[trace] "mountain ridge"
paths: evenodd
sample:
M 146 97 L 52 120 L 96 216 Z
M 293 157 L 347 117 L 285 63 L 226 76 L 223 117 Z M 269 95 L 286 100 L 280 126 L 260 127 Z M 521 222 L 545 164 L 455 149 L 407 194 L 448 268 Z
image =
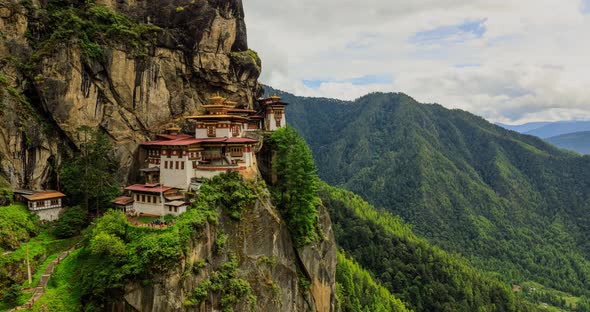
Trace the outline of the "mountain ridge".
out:
M 581 154 L 590 154 L 590 131 L 582 131 L 580 132 L 576 132 L 564 134 L 552 137 L 546 139 L 546 141 L 552 144 L 561 148 L 569 150 L 574 151 Z
M 500 123 L 495 123 L 504 128 L 522 133 L 539 137 L 545 139 L 565 134 L 586 131 L 590 131 L 590 121 L 578 121 L 574 120 L 574 121 L 541 122 L 535 122 L 518 125 L 508 125 Z
M 466 255 L 476 267 L 491 272 L 499 273 L 505 282 L 518 283 L 533 279 L 547 286 L 578 294 L 588 294 L 590 273 L 590 246 L 585 238 L 590 228 L 584 212 L 589 210 L 587 190 L 590 186 L 590 157 L 581 157 L 553 146 L 537 137 L 521 134 L 493 125 L 482 118 L 460 110 L 448 110 L 439 105 L 419 104 L 409 96 L 393 93 L 374 93 L 342 106 L 318 98 L 301 98 L 285 93 L 280 93 L 291 104 L 288 108 L 289 123 L 303 134 L 313 151 L 321 177 L 330 184 L 343 187 L 360 195 L 372 204 L 400 215 L 413 226 L 416 232 L 446 250 Z M 557 263 L 569 263 L 565 267 Z

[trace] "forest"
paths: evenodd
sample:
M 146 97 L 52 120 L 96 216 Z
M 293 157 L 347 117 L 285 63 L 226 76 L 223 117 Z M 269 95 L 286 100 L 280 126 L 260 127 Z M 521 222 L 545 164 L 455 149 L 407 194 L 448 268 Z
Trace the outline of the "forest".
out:
M 289 124 L 300 131 L 312 149 L 320 177 L 329 184 L 353 191 L 377 207 L 399 216 L 413 227 L 414 232 L 447 252 L 461 254 L 476 268 L 493 275 L 508 285 L 519 286 L 536 283 L 546 288 L 547 300 L 534 300 L 557 302 L 549 297 L 565 298 L 574 296 L 579 303 L 588 297 L 590 287 L 590 250 L 587 239 L 590 228 L 587 212 L 590 207 L 590 157 L 561 150 L 535 137 L 524 135 L 498 127 L 477 116 L 458 110 L 449 110 L 435 104 L 420 104 L 407 95 L 375 93 L 350 102 L 319 98 L 304 98 L 273 90 L 291 104 L 288 108 Z M 567 308 L 569 303 L 563 301 L 556 306 Z

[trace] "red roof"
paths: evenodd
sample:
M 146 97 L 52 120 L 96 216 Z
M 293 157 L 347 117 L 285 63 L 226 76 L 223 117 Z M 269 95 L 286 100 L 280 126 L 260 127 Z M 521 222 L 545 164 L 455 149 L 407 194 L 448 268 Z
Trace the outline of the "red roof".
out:
M 253 139 L 247 138 L 228 138 L 222 137 L 224 138 L 209 138 L 201 139 L 201 143 L 257 143 L 258 141 Z
M 225 137 L 205 138 L 197 139 L 191 136 L 187 135 L 181 135 L 173 136 L 167 135 L 166 136 L 172 138 L 167 140 L 161 140 L 147 141 L 142 143 L 142 145 L 147 146 L 186 146 L 201 143 L 257 143 L 258 141 L 253 139 L 245 138 L 229 138 Z
M 183 134 L 174 135 L 164 134 L 158 134 L 157 137 L 169 140 L 185 139 L 192 138 L 192 136 L 191 135 Z
M 116 198 L 111 202 L 117 205 L 125 206 L 130 204 L 134 202 L 133 198 L 126 196 L 121 196 Z
M 258 141 L 253 139 L 247 138 L 229 138 L 225 141 L 228 143 L 257 143 Z
M 150 187 L 146 185 L 141 184 L 137 184 L 135 185 L 131 185 L 125 188 L 127 190 L 141 192 L 155 193 L 159 193 L 166 192 L 175 188 L 170 187 L 162 186 L 160 186 Z
M 201 141 L 199 140 L 194 138 L 194 137 L 182 135 L 182 137 L 177 138 L 173 139 L 163 140 L 147 141 L 142 143 L 142 145 L 149 146 L 186 146 L 198 143 Z

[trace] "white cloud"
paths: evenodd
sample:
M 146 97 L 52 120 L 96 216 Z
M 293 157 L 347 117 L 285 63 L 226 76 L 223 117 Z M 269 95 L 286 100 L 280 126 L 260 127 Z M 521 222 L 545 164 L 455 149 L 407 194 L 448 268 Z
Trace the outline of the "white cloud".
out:
M 418 0 L 414 1 L 368 0 L 364 1 L 340 0 L 244 0 L 250 47 L 260 52 L 263 62 L 263 73 L 261 81 L 274 87 L 300 95 L 353 99 L 373 91 L 387 91 L 404 92 L 423 102 L 436 102 L 451 108 L 465 109 L 494 121 L 511 122 L 545 120 L 590 118 L 590 74 L 590 42 L 584 40 L 590 27 L 590 0 Z M 366 76 L 395 77 L 392 81 L 376 81 L 364 83 L 350 83 L 353 79 Z M 322 81 L 320 85 L 306 86 L 303 80 Z

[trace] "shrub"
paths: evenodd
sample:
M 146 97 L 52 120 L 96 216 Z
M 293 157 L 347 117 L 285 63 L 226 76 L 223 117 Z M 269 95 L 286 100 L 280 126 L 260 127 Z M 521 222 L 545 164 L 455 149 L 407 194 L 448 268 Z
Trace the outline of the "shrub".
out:
M 9 188 L 0 188 L 0 206 L 8 206 L 12 204 L 13 200 L 13 195 L 14 197 L 13 191 Z
M 233 220 L 241 220 L 241 215 L 246 208 L 254 204 L 255 199 L 257 198 L 254 186 L 249 183 L 244 181 L 240 174 L 234 171 L 230 171 L 225 174 L 220 175 L 215 177 L 201 188 L 201 195 L 205 201 L 209 203 L 214 207 L 221 207 Z M 215 188 L 218 191 L 210 191 Z
M 16 284 L 12 284 L 4 293 L 4 297 L 3 299 L 4 303 L 10 307 L 14 307 L 18 305 L 18 301 L 20 296 L 22 295 L 22 291 L 20 285 Z
M 247 280 L 238 277 L 238 268 L 239 264 L 236 256 L 230 256 L 229 260 L 225 263 L 217 270 L 212 273 L 210 278 L 205 280 L 198 285 L 193 292 L 193 297 L 188 301 L 193 305 L 199 302 L 206 300 L 210 293 L 220 294 L 221 298 L 220 303 L 222 311 L 233 311 L 233 307 L 244 300 L 249 303 L 251 307 L 255 306 L 257 300 L 255 295 L 252 292 L 251 286 Z
M 87 217 L 86 210 L 79 206 L 67 208 L 65 210 L 58 220 L 57 220 L 53 229 L 53 233 L 56 237 L 61 238 L 68 238 L 80 234 L 81 230 L 87 225 Z

